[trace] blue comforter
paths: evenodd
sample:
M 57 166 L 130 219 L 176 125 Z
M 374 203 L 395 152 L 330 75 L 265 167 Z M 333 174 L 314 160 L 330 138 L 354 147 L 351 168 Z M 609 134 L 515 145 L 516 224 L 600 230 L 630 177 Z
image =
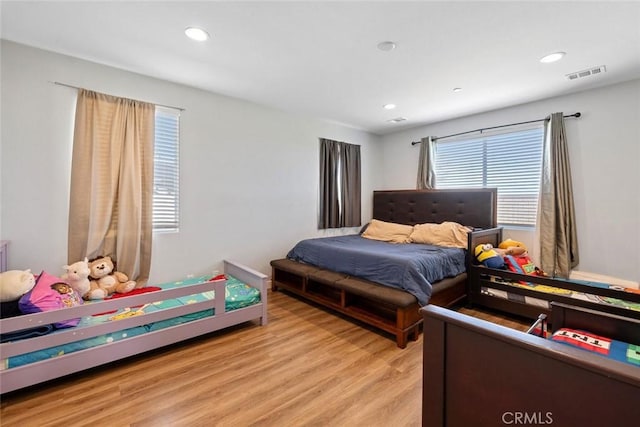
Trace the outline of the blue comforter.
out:
M 334 237 L 308 239 L 300 242 L 288 253 L 287 258 L 330 270 L 343 273 L 407 291 L 416 297 L 421 305 L 426 305 L 430 298 L 432 290 L 431 284 L 448 277 L 453 277 L 465 271 L 465 251 L 461 249 L 419 244 L 395 244 L 368 239 L 357 235 L 347 235 Z

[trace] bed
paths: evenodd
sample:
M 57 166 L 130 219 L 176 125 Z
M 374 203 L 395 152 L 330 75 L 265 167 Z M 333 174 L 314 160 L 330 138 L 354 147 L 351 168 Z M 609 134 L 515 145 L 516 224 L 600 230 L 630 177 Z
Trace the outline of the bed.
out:
M 640 290 L 600 282 L 583 280 L 568 280 L 531 275 L 525 275 L 509 271 L 484 267 L 474 262 L 473 257 L 469 257 L 467 269 L 469 276 L 468 305 L 486 307 L 533 319 L 541 313 L 550 315 L 552 301 L 598 310 L 605 306 L 608 312 L 622 316 L 640 319 Z M 502 240 L 502 227 L 475 231 L 469 234 L 469 254 L 478 244 L 491 243 L 495 248 Z
M 37 337 L 0 343 L 0 356 L 3 368 L 0 372 L 0 393 L 5 393 L 121 359 L 238 324 L 254 320 L 265 326 L 267 322 L 267 303 L 266 284 L 267 276 L 236 262 L 224 260 L 224 276 L 213 279 L 209 277 L 193 278 L 161 286 L 158 291 L 88 303 L 74 307 L 8 318 L 0 320 L 0 330 L 4 334 L 13 333 L 75 318 L 82 319 L 76 327 L 62 329 Z M 101 345 L 87 347 L 86 343 Z
M 634 366 L 587 351 L 491 323 L 449 310 L 430 305 L 423 309 L 425 334 L 423 360 L 423 426 L 452 426 L 516 424 L 537 425 L 549 424 L 568 426 L 606 425 L 615 426 L 627 425 L 637 419 L 640 390 L 640 366 Z M 601 307 L 600 311 L 553 302 L 551 320 L 553 331 L 563 328 L 587 329 L 592 333 L 640 345 L 640 321 L 607 312 L 610 307 Z
M 456 255 L 461 268 L 453 274 L 446 274 L 438 280 L 429 280 L 429 269 L 408 275 L 394 274 L 405 270 L 386 263 L 394 257 L 402 263 L 401 245 L 371 241 L 365 242 L 370 248 L 375 245 L 381 272 L 386 275 L 386 281 L 378 281 L 366 273 L 359 262 L 354 260 L 351 252 L 337 252 L 337 247 L 333 246 L 329 251 L 335 250 L 332 263 L 310 260 L 292 250 L 287 258 L 272 260 L 272 290 L 282 289 L 365 323 L 378 329 L 395 335 L 398 347 L 405 348 L 409 338 L 417 339 L 422 321 L 419 308 L 429 302 L 444 306 L 451 306 L 465 297 L 467 284 L 466 266 L 468 254 L 463 249 Z M 377 191 L 373 192 L 373 219 L 398 224 L 411 225 L 449 221 L 478 229 L 492 228 L 496 226 L 496 189 L 466 189 L 462 190 L 411 190 Z M 367 240 L 355 235 L 311 240 L 336 242 L 341 248 L 351 244 L 353 240 Z M 380 258 L 380 253 L 387 254 L 388 259 Z M 443 252 L 442 247 L 434 249 Z

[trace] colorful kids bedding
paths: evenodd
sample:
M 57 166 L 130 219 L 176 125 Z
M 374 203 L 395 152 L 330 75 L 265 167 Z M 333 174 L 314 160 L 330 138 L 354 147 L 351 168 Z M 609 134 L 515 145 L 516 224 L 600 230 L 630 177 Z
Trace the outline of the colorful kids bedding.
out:
M 552 335 L 550 339 L 567 345 L 599 354 L 606 357 L 640 367 L 640 346 L 596 335 L 587 331 L 578 330 L 567 328 L 561 328 Z
M 497 277 L 492 277 L 491 281 L 519 288 L 527 289 L 549 295 L 560 295 L 585 301 L 593 302 L 599 304 L 612 305 L 635 311 L 640 311 L 640 303 L 609 297 L 602 296 L 545 285 L 528 282 L 518 282 L 503 280 Z M 546 309 L 550 309 L 550 300 L 528 296 L 503 290 L 487 287 L 482 287 L 482 293 L 490 296 L 541 307 Z M 572 282 L 587 285 L 593 287 L 605 289 L 614 289 L 629 293 L 640 294 L 640 290 L 632 288 L 623 288 L 619 286 L 598 282 L 572 279 Z M 560 281 L 563 279 L 556 279 Z
M 11 357 L 3 360 L 2 369 L 12 368 L 98 346 L 107 344 L 203 318 L 215 314 L 213 309 L 209 309 L 118 331 L 62 345 Z M 116 321 L 130 317 L 214 299 L 215 293 L 211 291 L 152 303 L 137 307 L 129 307 L 115 312 L 101 313 L 97 315 L 82 317 L 79 321 L 77 328 L 81 328 Z M 225 311 L 232 311 L 258 303 L 261 299 L 259 290 L 244 283 L 232 276 L 227 275 L 214 278 L 220 280 L 227 279 L 225 290 Z M 209 276 L 191 278 L 181 281 L 163 284 L 157 287 L 163 290 L 210 281 Z

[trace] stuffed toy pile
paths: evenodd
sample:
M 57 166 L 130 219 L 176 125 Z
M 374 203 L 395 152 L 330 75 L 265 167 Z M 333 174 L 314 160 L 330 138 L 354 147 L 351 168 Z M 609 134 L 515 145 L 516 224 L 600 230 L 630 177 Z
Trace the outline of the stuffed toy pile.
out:
M 117 271 L 115 264 L 109 256 L 99 258 L 90 262 L 87 258 L 63 267 L 65 272 L 59 277 L 43 271 L 35 276 L 30 270 L 12 270 L 0 273 L 0 317 L 5 318 L 72 307 L 82 304 L 84 300 L 104 299 L 114 293 L 128 293 L 136 287 L 136 282 L 129 279 L 126 274 Z M 5 342 L 47 334 L 55 329 L 73 327 L 78 325 L 80 318 L 72 318 L 46 325 L 38 324 L 36 327 L 7 333 L 0 333 L 0 342 Z
M 108 256 L 104 256 L 89 262 L 87 258 L 69 265 L 63 266 L 64 272 L 57 281 L 67 284 L 77 295 L 86 300 L 92 300 L 103 299 L 115 293 L 126 293 L 132 291 L 136 286 L 136 282 L 129 279 L 127 275 L 116 270 L 115 262 Z M 10 270 L 0 274 L 0 303 L 15 303 L 35 287 L 37 277 L 29 270 Z M 3 304 L 3 309 L 6 313 L 9 308 Z
M 37 275 L 32 274 L 30 270 L 11 270 L 0 274 L 0 302 L 2 303 L 0 317 L 4 318 L 47 311 L 76 306 L 82 304 L 82 300 L 77 292 L 63 279 L 50 274 L 44 271 Z M 54 323 L 51 327 L 60 328 L 76 326 L 79 320 L 74 318 Z M 21 336 L 22 332 L 18 331 L 10 334 L 2 334 L 0 341 L 8 340 Z M 31 330 L 25 330 L 24 333 L 28 335 Z M 48 328 L 41 333 L 50 332 Z M 48 325 L 37 325 L 40 327 Z
M 530 258 L 526 247 L 523 243 L 510 239 L 502 241 L 496 249 L 489 243 L 477 245 L 475 249 L 475 256 L 477 261 L 486 267 L 500 269 L 508 269 L 514 272 L 531 275 L 546 276 L 546 274 L 535 265 Z

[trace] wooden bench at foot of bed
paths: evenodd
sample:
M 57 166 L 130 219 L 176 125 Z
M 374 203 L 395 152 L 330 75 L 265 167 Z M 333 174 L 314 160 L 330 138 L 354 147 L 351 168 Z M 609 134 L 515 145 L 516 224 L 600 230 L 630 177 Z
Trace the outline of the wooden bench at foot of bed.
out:
M 410 336 L 413 341 L 418 338 L 422 321 L 419 303 L 414 296 L 404 291 L 375 283 L 370 281 L 323 269 L 287 259 L 271 260 L 272 272 L 272 290 L 276 291 L 280 288 L 300 296 L 382 330 L 395 335 L 398 347 L 405 348 Z M 455 278 L 442 280 L 435 288 L 431 303 L 448 307 L 465 297 L 466 273 Z

